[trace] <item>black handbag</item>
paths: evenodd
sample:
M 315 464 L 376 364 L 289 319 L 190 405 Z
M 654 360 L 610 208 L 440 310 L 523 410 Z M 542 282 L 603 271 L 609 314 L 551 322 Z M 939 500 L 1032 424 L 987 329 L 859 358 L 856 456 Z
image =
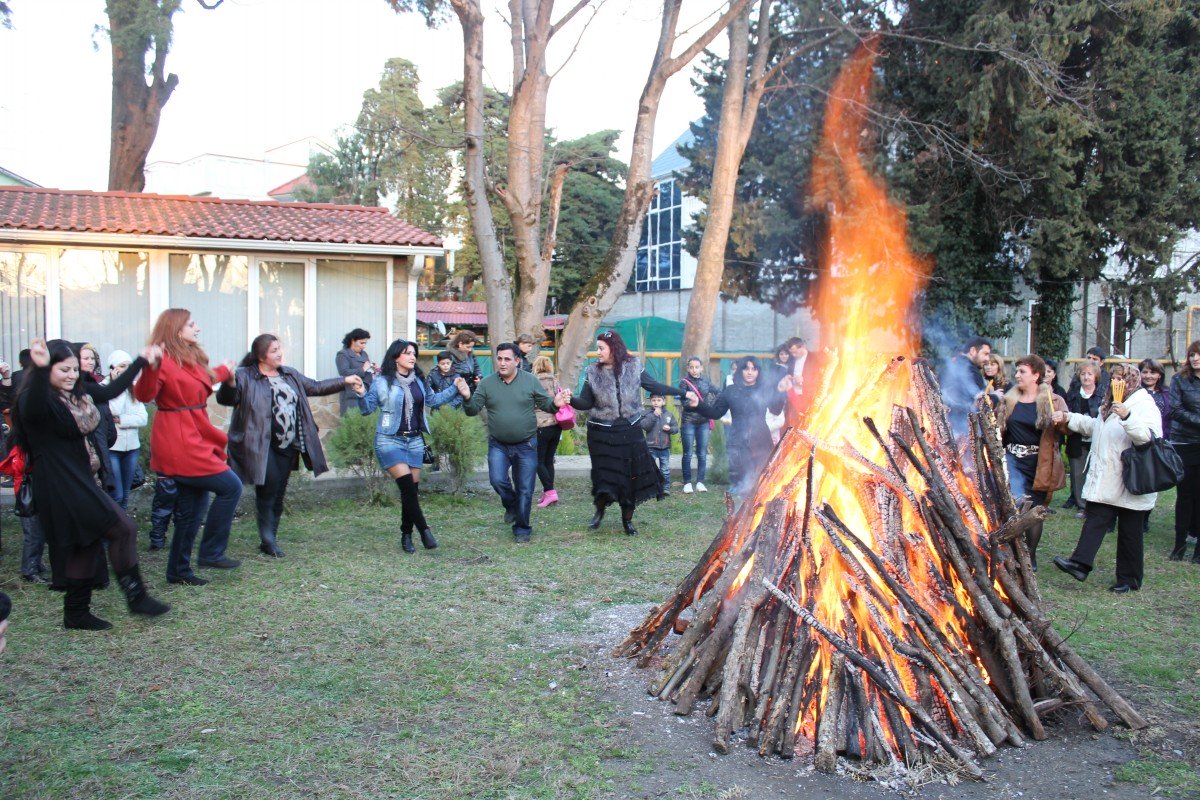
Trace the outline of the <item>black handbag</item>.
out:
M 1124 485 L 1131 494 L 1142 495 L 1166 490 L 1175 486 L 1183 480 L 1184 468 L 1182 460 L 1171 443 L 1151 433 L 1151 440 L 1145 444 L 1131 446 L 1121 454 L 1122 468 Z
M 422 434 L 423 454 L 423 463 L 427 465 L 432 465 L 436 463 L 436 455 L 433 451 L 423 435 Z
M 16 516 L 24 518 L 30 518 L 36 516 L 37 511 L 32 489 L 32 473 L 26 472 L 23 478 L 20 490 L 16 494 L 14 498 L 14 512 Z

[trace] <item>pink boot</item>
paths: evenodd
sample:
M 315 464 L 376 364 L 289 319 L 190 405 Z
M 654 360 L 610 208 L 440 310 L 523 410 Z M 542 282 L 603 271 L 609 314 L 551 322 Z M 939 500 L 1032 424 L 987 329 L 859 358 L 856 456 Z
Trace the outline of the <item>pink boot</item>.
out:
M 557 502 L 559 498 L 556 490 L 552 489 L 545 492 L 540 500 L 537 504 L 537 508 L 545 508 Z

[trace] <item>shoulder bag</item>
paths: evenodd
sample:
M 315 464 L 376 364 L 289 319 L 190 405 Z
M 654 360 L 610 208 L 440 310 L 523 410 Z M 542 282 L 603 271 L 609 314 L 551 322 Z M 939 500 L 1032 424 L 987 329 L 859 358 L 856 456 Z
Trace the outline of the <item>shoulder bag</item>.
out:
M 1126 488 L 1132 495 L 1143 495 L 1166 490 L 1175 486 L 1183 479 L 1184 471 L 1182 460 L 1171 443 L 1151 433 L 1152 438 L 1147 444 L 1130 446 L 1121 455 L 1123 481 Z

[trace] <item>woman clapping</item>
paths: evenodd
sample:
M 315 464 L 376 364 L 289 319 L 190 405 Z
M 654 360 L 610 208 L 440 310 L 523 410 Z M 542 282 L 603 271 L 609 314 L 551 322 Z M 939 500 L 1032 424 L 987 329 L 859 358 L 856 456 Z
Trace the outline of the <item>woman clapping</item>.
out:
M 283 364 L 283 351 L 280 341 L 273 334 L 261 334 L 253 340 L 250 351 L 243 359 L 230 382 L 223 383 L 217 393 L 217 403 L 234 407 L 229 429 L 229 464 L 243 483 L 255 486 L 257 519 L 261 552 L 276 559 L 285 555 L 278 545 L 277 534 L 290 474 L 297 469 L 300 458 L 316 476 L 329 471 L 307 397 L 334 394 L 348 388 L 357 392 L 364 386 L 361 378 L 354 374 L 318 382 Z

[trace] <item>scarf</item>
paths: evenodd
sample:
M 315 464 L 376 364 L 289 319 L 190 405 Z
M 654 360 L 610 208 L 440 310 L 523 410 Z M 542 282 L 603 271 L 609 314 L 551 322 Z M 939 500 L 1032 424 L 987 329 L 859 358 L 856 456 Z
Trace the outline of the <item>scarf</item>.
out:
M 1124 397 L 1126 403 L 1130 396 L 1141 387 L 1141 371 L 1131 366 L 1121 364 L 1113 367 L 1110 373 L 1110 382 L 1100 409 L 1100 416 L 1102 420 L 1107 420 L 1114 400 L 1112 386 L 1119 383 L 1123 383 L 1125 388 Z
M 403 429 L 408 430 L 415 430 L 414 426 L 411 424 L 414 405 L 414 400 L 411 389 L 414 382 L 417 378 L 417 373 L 415 369 L 406 376 L 401 375 L 397 372 L 394 377 L 397 384 L 401 387 L 403 394 L 402 409 Z
M 99 456 L 90 436 L 97 428 L 100 422 L 100 413 L 90 396 L 85 394 L 81 398 L 68 394 L 62 394 L 63 401 L 66 405 L 83 437 L 89 458 L 89 468 L 93 474 L 99 472 L 101 465 Z

